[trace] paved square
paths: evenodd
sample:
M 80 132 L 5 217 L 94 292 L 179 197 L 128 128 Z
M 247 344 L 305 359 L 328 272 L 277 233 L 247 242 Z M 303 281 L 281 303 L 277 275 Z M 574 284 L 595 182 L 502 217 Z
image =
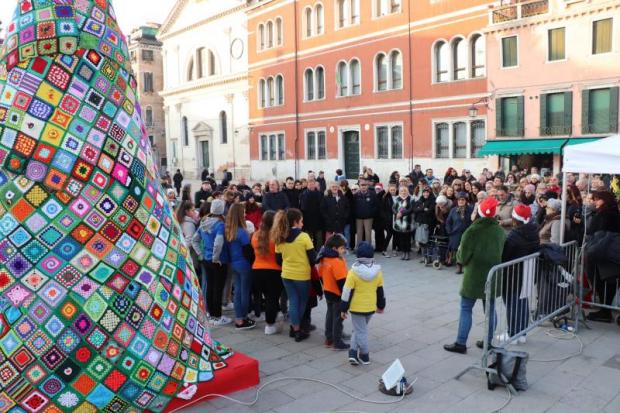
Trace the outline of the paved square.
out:
M 457 381 L 453 377 L 463 369 L 479 360 L 481 353 L 473 344 L 481 335 L 483 318 L 480 303 L 475 308 L 474 319 L 476 323 L 470 335 L 468 355 L 457 355 L 443 351 L 442 345 L 454 341 L 457 331 L 460 276 L 455 274 L 453 269 L 434 270 L 412 261 L 378 258 L 384 269 L 387 305 L 385 314 L 375 314 L 370 324 L 371 365 L 354 367 L 347 364 L 347 352 L 338 352 L 323 347 L 324 300 L 313 310 L 313 322 L 318 328 L 306 342 L 296 343 L 284 333 L 273 336 L 264 336 L 262 321 L 253 331 L 236 332 L 229 326 L 213 329 L 213 335 L 224 343 L 259 360 L 262 384 L 279 377 L 310 377 L 336 384 L 361 397 L 389 402 L 390 398 L 377 391 L 377 381 L 383 372 L 396 357 L 404 364 L 409 381 L 417 377 L 413 393 L 398 404 L 381 405 L 359 402 L 325 385 L 302 381 L 278 382 L 266 388 L 255 406 L 244 407 L 223 399 L 215 400 L 186 409 L 187 413 L 208 412 L 275 412 L 279 413 L 330 412 L 416 412 L 484 413 L 495 411 L 507 401 L 507 393 L 502 387 L 490 392 L 486 388 L 486 379 L 478 372 L 469 373 Z M 514 398 L 502 412 L 534 413 L 539 412 L 620 413 L 620 326 L 590 322 L 591 329 L 582 328 L 579 335 L 585 345 L 583 354 L 563 361 L 553 362 L 535 361 L 561 358 L 579 352 L 579 342 L 575 340 L 557 340 L 546 334 L 547 328 L 539 329 L 529 336 L 527 344 L 516 346 L 530 353 L 527 375 L 530 389 Z M 235 398 L 246 401 L 254 399 L 254 389 L 233 394 Z M 347 319 L 344 330 L 350 334 L 351 327 Z

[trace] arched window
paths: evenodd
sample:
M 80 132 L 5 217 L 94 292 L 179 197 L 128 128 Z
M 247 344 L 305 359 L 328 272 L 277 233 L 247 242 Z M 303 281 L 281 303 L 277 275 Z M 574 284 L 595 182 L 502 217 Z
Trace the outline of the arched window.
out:
M 345 26 L 347 22 L 347 18 L 348 0 L 337 0 L 337 17 L 338 27 L 341 28 Z
M 359 23 L 360 10 L 359 1 L 360 0 L 349 0 L 350 2 L 350 24 L 354 25 Z
M 228 134 L 227 115 L 225 111 L 221 111 L 219 116 L 220 124 L 221 143 L 223 144 L 227 144 Z
M 267 24 L 267 35 L 266 33 L 267 39 L 267 47 L 271 49 L 274 45 L 274 35 L 273 22 L 269 21 Z
M 376 83 L 378 91 L 383 91 L 387 90 L 388 82 L 388 69 L 387 60 L 385 54 L 379 54 L 376 58 L 376 69 L 375 67 L 376 75 Z
M 273 107 L 275 104 L 275 94 L 274 81 L 273 77 L 269 77 L 267 80 L 267 99 L 268 103 L 266 104 L 270 107 Z
M 472 37 L 471 42 L 471 57 L 472 61 L 471 63 L 472 77 L 484 77 L 486 74 L 485 66 L 486 54 L 486 46 L 484 36 L 477 34 Z
M 260 79 L 259 81 L 258 88 L 258 94 L 259 104 L 260 108 L 264 108 L 266 103 L 266 83 L 264 79 Z
M 277 105 L 283 105 L 284 99 L 284 90 L 283 79 L 282 75 L 278 75 L 277 77 L 276 75 L 276 83 L 277 101 Z
M 461 38 L 457 38 L 452 45 L 453 69 L 453 80 L 459 80 L 467 78 L 467 70 L 466 65 L 468 53 L 467 45 L 465 40 Z
M 198 80 L 204 76 L 204 69 L 203 65 L 208 59 L 206 56 L 205 49 L 206 48 L 202 47 L 198 49 L 196 54 L 197 62 L 196 61 L 197 76 Z
M 151 106 L 147 106 L 145 110 L 145 125 L 148 127 L 152 127 L 153 125 L 153 110 Z
M 189 136 L 188 119 L 186 116 L 182 116 L 182 133 L 184 146 L 189 146 Z
M 325 96 L 325 83 L 324 68 L 322 67 L 317 67 L 315 71 L 315 82 L 317 90 L 316 97 L 318 99 L 323 99 Z
M 263 50 L 265 47 L 265 29 L 263 24 L 261 22 L 258 27 L 258 36 L 259 46 L 259 50 Z
M 338 86 L 339 96 L 348 96 L 348 71 L 346 62 L 340 62 L 338 65 L 337 76 L 337 80 Z
M 194 57 L 192 56 L 188 64 L 187 71 L 187 79 L 188 81 L 192 81 L 194 78 Z
M 208 76 L 212 76 L 216 74 L 216 65 L 215 56 L 212 50 L 208 50 Z
M 306 101 L 310 101 L 314 100 L 314 73 L 312 69 L 307 69 L 305 72 L 305 99 Z
M 324 12 L 322 4 L 320 4 L 320 3 L 316 5 L 315 10 L 316 34 L 321 34 L 323 33 L 324 25 Z
M 276 21 L 276 34 L 277 40 L 276 38 L 277 43 L 276 43 L 278 46 L 283 44 L 283 23 L 281 18 L 277 18 Z
M 351 81 L 351 95 L 359 95 L 361 92 L 361 77 L 360 64 L 357 59 L 352 59 L 349 65 Z
M 402 54 L 398 51 L 394 51 L 390 53 L 391 82 L 390 89 L 398 89 L 402 88 Z
M 439 41 L 435 46 L 434 54 L 435 66 L 435 82 L 445 82 L 449 80 L 449 51 L 448 44 L 444 41 Z
M 435 158 L 449 158 L 449 125 L 446 123 L 439 123 L 441 124 L 436 124 L 435 129 L 436 136 L 435 137 Z
M 305 17 L 306 33 L 306 37 L 312 37 L 313 33 L 313 29 L 312 18 L 313 14 L 312 9 L 309 7 L 305 9 Z

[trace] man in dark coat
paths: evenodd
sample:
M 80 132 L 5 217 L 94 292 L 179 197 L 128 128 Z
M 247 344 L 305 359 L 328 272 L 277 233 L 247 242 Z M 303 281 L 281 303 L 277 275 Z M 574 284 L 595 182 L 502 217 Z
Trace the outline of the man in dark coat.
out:
M 203 202 L 207 202 L 208 198 L 212 195 L 211 186 L 209 182 L 209 181 L 204 180 L 201 185 L 201 189 L 195 193 L 194 202 L 195 208 L 200 209 L 203 203 Z
M 177 170 L 173 177 L 174 186 L 176 190 L 177 194 L 177 196 L 180 196 L 180 192 L 182 187 L 182 183 L 184 178 L 179 168 Z
M 315 179 L 310 178 L 307 183 L 307 189 L 301 194 L 300 201 L 300 208 L 303 214 L 303 231 L 308 233 L 314 244 L 316 250 L 318 251 L 322 245 L 323 220 L 321 213 L 321 207 L 323 200 L 323 193 L 321 192 Z
M 321 207 L 321 214 L 323 218 L 325 231 L 326 231 L 325 236 L 326 240 L 335 234 L 344 234 L 344 229 L 348 222 L 350 210 L 349 202 L 346 196 L 340 190 L 340 185 L 336 182 L 330 183 L 330 188 L 327 194 L 323 199 Z
M 490 269 L 501 262 L 506 235 L 496 218 L 498 201 L 494 198 L 489 196 L 478 206 L 478 212 L 481 217 L 472 224 L 463 235 L 457 255 L 457 260 L 464 265 L 464 274 L 460 292 L 461 304 L 457 341 L 452 344 L 443 346 L 446 351 L 463 354 L 467 352 L 466 342 L 472 325 L 472 313 L 474 305 L 478 299 L 482 300 L 486 310 L 491 314 L 490 318 L 489 329 L 485 338 L 491 344 L 495 323 L 495 297 L 498 291 L 492 291 L 492 296 L 489 303 L 485 303 L 485 286 Z
M 376 216 L 379 208 L 379 202 L 375 192 L 369 190 L 369 183 L 365 180 L 360 180 L 360 189 L 354 196 L 354 210 L 356 221 L 356 231 L 357 237 L 356 241 L 358 245 L 364 240 L 371 244 L 371 236 L 374 217 Z
M 320 190 L 324 195 L 327 189 L 327 184 L 325 179 L 325 175 L 324 171 L 319 171 L 318 177 L 316 179 Z
M 264 194 L 262 202 L 263 211 L 268 211 L 270 210 L 276 212 L 280 210 L 286 210 L 290 207 L 288 199 L 284 193 L 280 189 L 280 183 L 274 179 L 269 182 L 269 191 Z
M 523 204 L 517 204 L 512 212 L 513 228 L 507 236 L 502 255 L 502 262 L 509 262 L 536 253 L 540 251 L 540 239 L 537 226 L 533 223 L 531 208 Z M 503 283 L 502 297 L 505 303 L 508 323 L 508 334 L 512 337 L 527 328 L 529 319 L 528 310 L 529 306 L 527 298 L 521 298 L 522 294 L 529 295 L 529 291 L 522 291 L 524 266 L 520 264 L 515 270 L 510 272 Z M 520 341 L 524 342 L 525 337 Z
M 202 171 L 201 175 L 201 179 L 203 182 L 209 179 L 209 173 L 207 169 L 206 168 Z
M 415 165 L 414 169 L 409 175 L 410 179 L 411 177 L 412 185 L 413 187 L 417 186 L 419 181 L 420 180 L 424 178 L 424 173 L 421 168 L 421 165 Z
M 285 186 L 282 191 L 288 199 L 290 208 L 300 208 L 300 199 L 301 191 L 295 188 L 295 181 L 293 177 L 287 177 L 285 182 Z

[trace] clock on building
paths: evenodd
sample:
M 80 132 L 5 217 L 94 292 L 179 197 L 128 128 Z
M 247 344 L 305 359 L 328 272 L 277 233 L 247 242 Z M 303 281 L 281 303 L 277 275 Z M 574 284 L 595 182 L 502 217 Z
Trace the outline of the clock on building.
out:
M 239 59 L 243 56 L 244 50 L 244 45 L 243 41 L 239 38 L 235 38 L 231 43 L 230 49 L 230 53 L 233 58 L 235 59 Z

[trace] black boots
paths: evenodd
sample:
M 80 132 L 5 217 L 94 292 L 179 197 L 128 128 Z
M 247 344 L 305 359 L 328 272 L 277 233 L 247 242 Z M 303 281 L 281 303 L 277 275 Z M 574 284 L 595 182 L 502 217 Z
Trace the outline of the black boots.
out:
M 464 354 L 467 352 L 467 347 L 464 345 L 459 344 L 455 342 L 456 343 L 450 344 L 448 344 L 444 345 L 444 349 L 449 352 Z

